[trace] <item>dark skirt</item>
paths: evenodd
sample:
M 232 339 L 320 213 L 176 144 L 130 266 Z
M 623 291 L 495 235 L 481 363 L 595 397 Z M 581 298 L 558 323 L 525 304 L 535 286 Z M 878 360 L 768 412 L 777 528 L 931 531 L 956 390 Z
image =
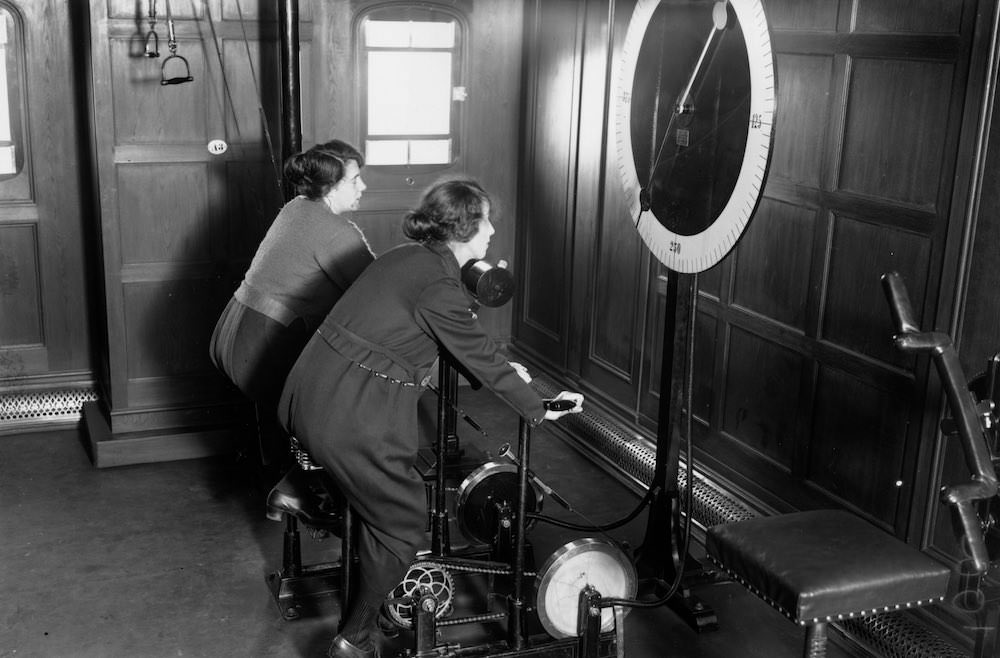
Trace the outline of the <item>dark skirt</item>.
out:
M 275 412 L 285 380 L 296 359 L 308 340 L 309 333 L 303 320 L 297 319 L 287 327 L 265 315 L 246 306 L 233 298 L 229 302 L 218 322 L 212 335 L 210 353 L 213 363 L 249 398 L 271 414 Z
M 314 335 L 289 375 L 279 408 L 279 418 L 286 428 L 330 474 L 354 509 L 358 518 L 359 595 L 375 607 L 403 578 L 425 535 L 426 514 L 424 484 L 414 465 L 418 451 L 417 402 L 424 389 L 376 376 L 336 351 L 318 335 Z

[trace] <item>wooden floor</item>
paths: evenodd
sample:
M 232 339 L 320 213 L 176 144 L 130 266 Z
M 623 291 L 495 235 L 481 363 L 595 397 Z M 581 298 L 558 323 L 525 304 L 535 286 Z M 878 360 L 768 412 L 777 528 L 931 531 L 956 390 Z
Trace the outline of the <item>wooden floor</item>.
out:
M 264 518 L 264 494 L 247 465 L 232 456 L 102 469 L 92 468 L 79 432 L 68 430 L 0 436 L 0 657 L 290 656 L 323 656 L 334 633 L 338 612 L 336 600 L 327 602 L 323 617 L 283 621 L 264 580 L 280 566 L 283 525 Z M 630 658 L 691 657 L 793 657 L 801 654 L 802 631 L 733 582 L 696 585 L 692 592 L 716 612 L 719 629 L 699 634 L 668 607 L 631 610 L 625 621 L 625 655 Z M 572 504 L 572 514 L 547 499 L 543 511 L 567 521 L 605 523 L 621 518 L 639 502 L 635 493 L 545 429 L 545 423 L 533 435 L 532 466 L 537 475 Z M 502 442 L 516 443 L 517 416 L 486 393 L 462 389 L 458 403 L 488 431 L 485 437 L 463 424 L 459 429 L 463 447 L 494 459 Z M 585 535 L 539 522 L 529 534 L 538 564 L 563 544 Z M 444 629 L 445 640 L 476 647 L 498 629 L 468 626 Z M 303 546 L 306 562 L 331 559 L 338 551 L 338 540 L 316 541 L 306 535 Z M 642 542 L 648 517 L 645 513 L 612 535 L 634 547 Z M 830 658 L 855 655 L 831 644 Z M 386 648 L 405 646 L 409 635 L 405 632 Z M 694 545 L 691 552 L 697 559 L 701 546 Z

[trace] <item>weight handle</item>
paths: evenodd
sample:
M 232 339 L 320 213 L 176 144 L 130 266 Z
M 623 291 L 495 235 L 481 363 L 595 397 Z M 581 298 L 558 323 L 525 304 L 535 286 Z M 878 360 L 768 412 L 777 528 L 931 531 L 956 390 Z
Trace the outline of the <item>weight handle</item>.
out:
M 895 329 L 900 334 L 920 333 L 913 311 L 906 288 L 899 274 L 895 272 L 889 272 L 882 275 L 881 279 L 893 319 Z
M 905 352 L 929 352 L 940 353 L 952 347 L 952 342 L 949 335 L 938 332 L 922 332 L 916 322 L 915 317 L 905 284 L 899 274 L 895 272 L 890 272 L 882 275 L 881 279 L 888 302 L 897 334 L 894 338 L 894 342 L 897 348 Z
M 549 399 L 551 400 L 543 400 L 544 409 L 555 411 L 567 411 L 576 407 L 576 401 L 567 399 L 559 400 Z
M 979 518 L 973 505 L 973 501 L 980 498 L 980 494 L 985 492 L 968 493 L 956 491 L 960 486 L 946 490 L 944 497 L 945 501 L 951 503 L 957 511 L 966 541 L 974 572 L 978 574 L 984 574 L 988 571 L 990 562 L 987 548 L 983 536 L 983 529 Z M 967 497 L 972 498 L 965 500 L 959 499 Z

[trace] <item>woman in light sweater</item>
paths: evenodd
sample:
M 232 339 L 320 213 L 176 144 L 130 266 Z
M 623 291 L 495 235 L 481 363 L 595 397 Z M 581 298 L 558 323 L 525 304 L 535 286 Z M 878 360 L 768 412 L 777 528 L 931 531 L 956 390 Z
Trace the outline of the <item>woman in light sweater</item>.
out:
M 298 194 L 282 208 L 261 243 L 244 278 L 219 319 L 211 340 L 211 359 L 245 395 L 258 405 L 264 427 L 270 426 L 286 376 L 312 333 L 352 282 L 375 258 L 360 228 L 344 214 L 357 209 L 365 186 L 360 174 L 365 160 L 355 147 L 335 139 L 293 156 L 285 162 L 284 175 Z M 267 464 L 275 456 L 267 454 L 280 446 L 262 447 L 262 459 Z

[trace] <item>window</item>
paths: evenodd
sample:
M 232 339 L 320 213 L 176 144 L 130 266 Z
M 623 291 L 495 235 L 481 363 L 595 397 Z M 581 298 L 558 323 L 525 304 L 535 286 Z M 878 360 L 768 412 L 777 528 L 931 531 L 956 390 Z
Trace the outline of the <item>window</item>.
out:
M 366 165 L 449 165 L 457 156 L 458 101 L 464 100 L 464 89 L 460 87 L 462 28 L 456 15 L 424 5 L 420 7 L 394 7 L 375 10 L 362 16 L 359 35 L 361 72 L 362 126 Z
M 24 153 L 21 122 L 23 101 L 22 92 L 21 72 L 23 57 L 20 35 L 20 24 L 15 14 L 0 3 L 0 180 L 12 177 L 18 173 L 23 165 Z

